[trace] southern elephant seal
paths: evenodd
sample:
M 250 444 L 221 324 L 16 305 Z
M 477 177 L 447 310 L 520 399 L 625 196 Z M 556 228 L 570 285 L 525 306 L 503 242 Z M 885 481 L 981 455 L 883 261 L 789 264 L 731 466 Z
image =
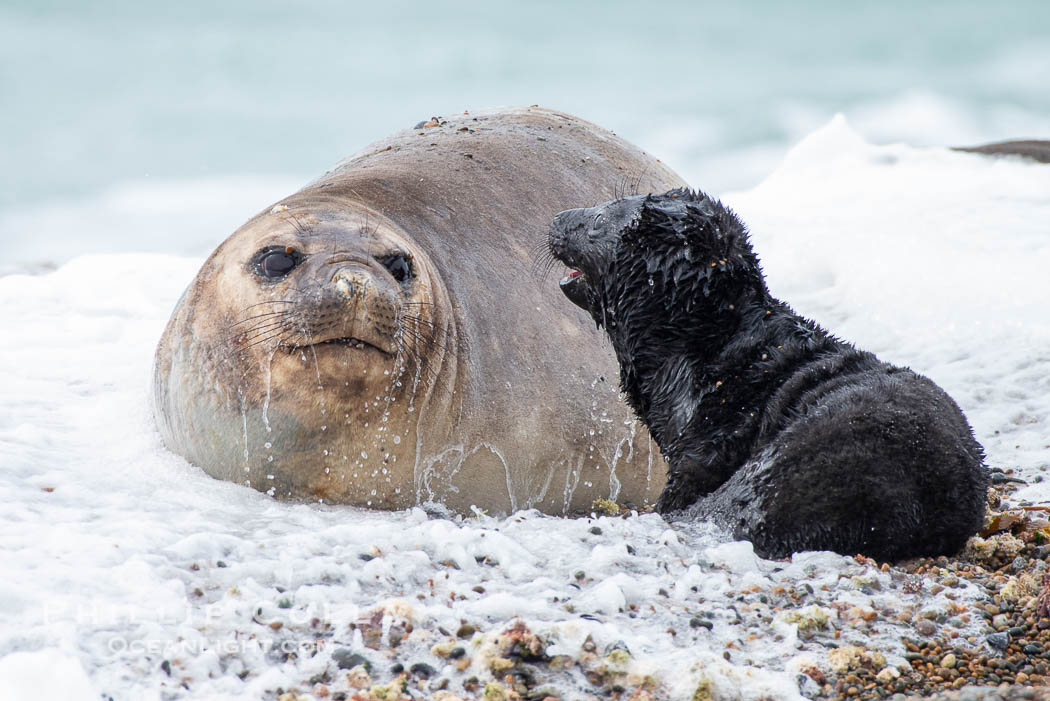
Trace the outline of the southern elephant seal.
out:
M 215 250 L 179 301 L 156 352 L 153 392 L 155 418 L 166 447 L 218 478 L 240 482 L 282 498 L 397 509 L 433 500 L 461 513 L 474 505 L 498 514 L 529 507 L 557 515 L 586 509 L 599 497 L 642 506 L 654 502 L 664 485 L 665 465 L 648 434 L 618 398 L 613 353 L 584 315 L 532 274 L 533 253 L 555 212 L 577 203 L 608 200 L 627 184 L 642 191 L 663 190 L 683 183 L 667 166 L 609 132 L 569 115 L 540 108 L 519 108 L 436 119 L 376 143 L 248 221 Z

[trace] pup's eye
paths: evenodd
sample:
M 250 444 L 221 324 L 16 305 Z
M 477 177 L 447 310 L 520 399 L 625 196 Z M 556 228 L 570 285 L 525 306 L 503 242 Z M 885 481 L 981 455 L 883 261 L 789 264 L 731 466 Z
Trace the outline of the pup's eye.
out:
M 268 279 L 278 279 L 284 277 L 302 261 L 302 255 L 291 246 L 267 248 L 259 254 L 256 265 L 257 274 Z
M 389 271 L 396 281 L 403 283 L 411 279 L 413 271 L 411 259 L 399 252 L 395 252 L 383 257 L 378 261 Z
M 598 213 L 593 220 L 592 229 L 600 229 L 604 226 L 605 218 L 603 213 Z

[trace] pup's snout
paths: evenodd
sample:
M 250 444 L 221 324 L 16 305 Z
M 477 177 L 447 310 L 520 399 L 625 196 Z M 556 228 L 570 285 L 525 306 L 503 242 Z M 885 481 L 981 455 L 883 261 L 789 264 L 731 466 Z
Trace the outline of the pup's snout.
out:
M 558 213 L 553 219 L 549 229 L 549 246 L 553 255 L 564 262 L 567 254 L 570 240 L 573 234 L 580 229 L 583 219 L 580 215 L 581 209 L 570 209 Z
M 566 221 L 570 218 L 574 210 L 565 210 L 556 214 L 550 226 L 550 231 L 552 235 L 556 232 L 564 230 Z

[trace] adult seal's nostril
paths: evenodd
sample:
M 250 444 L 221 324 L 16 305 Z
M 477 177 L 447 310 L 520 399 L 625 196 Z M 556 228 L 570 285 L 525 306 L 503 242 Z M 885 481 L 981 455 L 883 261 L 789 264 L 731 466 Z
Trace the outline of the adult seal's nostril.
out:
M 335 287 L 348 301 L 356 301 L 363 297 L 366 293 L 369 285 L 367 279 L 349 272 L 345 272 L 335 275 Z

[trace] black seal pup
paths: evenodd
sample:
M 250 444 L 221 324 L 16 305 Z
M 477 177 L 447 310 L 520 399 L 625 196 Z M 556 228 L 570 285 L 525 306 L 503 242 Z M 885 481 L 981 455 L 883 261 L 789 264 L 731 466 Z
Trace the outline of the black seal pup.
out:
M 660 195 L 636 195 L 589 208 L 561 211 L 550 226 L 549 253 L 574 270 L 560 282 L 563 292 L 605 329 L 617 356 L 626 400 L 648 427 L 669 463 L 668 481 L 656 507 L 662 514 L 689 509 L 685 516 L 715 519 L 766 557 L 782 557 L 801 550 L 832 550 L 846 554 L 860 553 L 883 560 L 956 552 L 982 524 L 988 476 L 982 449 L 957 404 L 932 381 L 908 369 L 893 366 L 835 337 L 770 294 L 743 224 L 732 211 L 702 193 L 679 189 Z

